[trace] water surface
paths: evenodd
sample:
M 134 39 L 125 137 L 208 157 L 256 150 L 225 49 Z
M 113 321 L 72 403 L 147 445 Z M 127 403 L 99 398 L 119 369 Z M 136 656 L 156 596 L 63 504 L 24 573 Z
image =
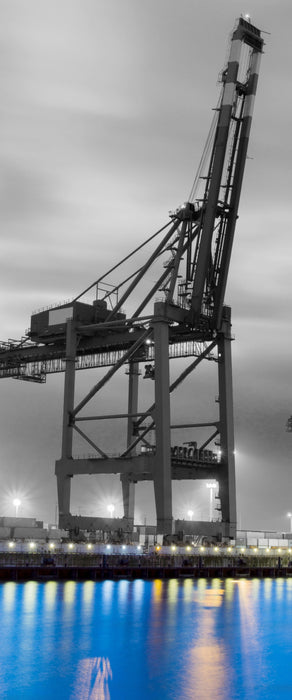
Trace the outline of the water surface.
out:
M 127 580 L 95 582 L 8 582 L 0 585 L 0 697 L 6 700 L 54 699 L 71 700 L 211 700 L 270 700 L 292 698 L 290 647 L 292 616 L 292 579 L 218 580 L 173 579 L 168 581 Z

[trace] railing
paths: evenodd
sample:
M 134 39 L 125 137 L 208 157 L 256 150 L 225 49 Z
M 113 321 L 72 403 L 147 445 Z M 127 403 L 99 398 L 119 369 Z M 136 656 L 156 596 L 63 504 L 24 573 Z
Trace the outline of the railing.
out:
M 48 374 L 63 372 L 65 371 L 65 358 L 49 358 L 42 360 L 31 362 L 27 362 L 20 360 L 18 365 L 16 357 L 14 361 L 16 366 L 9 366 L 11 361 L 7 360 L 0 365 L 0 378 L 29 378 L 32 382 L 35 375 L 37 377 L 36 381 L 39 381 L 38 377 Z M 115 365 L 124 355 L 124 349 L 112 350 L 95 353 L 88 355 L 81 355 L 76 358 L 75 366 L 76 370 L 87 369 L 111 366 Z M 169 345 L 169 358 L 172 359 L 188 357 L 199 357 L 208 347 L 207 342 L 200 343 L 196 341 L 183 341 Z M 143 358 L 139 358 L 140 362 L 154 361 L 155 357 L 154 349 L 154 345 L 146 345 L 143 349 Z M 20 341 L 14 341 L 15 345 L 2 346 L 4 350 L 15 349 L 16 345 L 19 345 Z M 218 361 L 211 351 L 206 358 L 209 360 Z

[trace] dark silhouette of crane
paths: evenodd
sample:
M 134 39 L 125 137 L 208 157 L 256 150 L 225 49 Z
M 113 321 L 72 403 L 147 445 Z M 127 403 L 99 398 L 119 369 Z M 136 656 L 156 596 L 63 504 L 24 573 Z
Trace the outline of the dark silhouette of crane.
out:
M 247 151 L 263 41 L 260 31 L 242 16 L 237 22 L 231 38 L 229 59 L 221 75 L 222 89 L 198 172 L 188 201 L 171 213 L 167 223 L 72 301 L 32 315 L 29 331 L 21 341 L 1 344 L 0 376 L 43 382 L 48 373 L 65 371 L 62 455 L 56 463 L 60 526 L 67 529 L 131 531 L 133 527 L 135 483 L 145 480 L 153 480 L 157 518 L 157 533 L 168 535 L 175 530 L 220 537 L 235 537 L 236 514 L 231 344 L 231 308 L 223 305 Z M 110 518 L 77 516 L 70 512 L 70 489 L 72 477 L 81 474 L 119 474 L 122 483 L 124 518 Z M 206 360 L 217 365 L 219 417 L 200 422 L 195 414 L 186 423 L 171 424 L 171 405 L 176 389 L 192 376 L 197 368 Z M 172 483 L 173 479 L 212 479 L 218 482 L 219 517 L 216 522 L 173 521 L 172 504 Z M 124 412 L 103 413 L 101 400 L 99 414 L 83 413 L 93 398 L 98 398 L 103 387 L 112 383 L 120 369 L 125 367 L 128 377 L 127 405 Z M 88 434 L 87 426 L 110 420 L 113 433 L 116 420 L 126 420 L 125 445 L 118 455 L 112 456 Z M 80 401 L 75 404 L 75 370 L 89 367 L 104 367 L 105 372 Z M 154 400 L 145 411 L 139 407 L 139 393 L 142 362 L 144 366 L 144 378 L 153 380 Z M 83 458 L 74 457 L 74 435 L 81 437 L 94 452 L 94 456 Z M 191 358 L 188 365 L 171 381 L 169 363 L 176 358 Z M 183 445 L 173 444 L 172 435 L 178 428 L 191 430 L 189 441 Z M 200 446 L 195 434 L 203 429 L 209 432 Z M 151 254 L 141 260 L 145 247 L 153 246 Z M 117 285 L 110 283 L 113 273 L 120 276 Z M 96 295 L 92 303 L 86 300 L 92 291 Z M 149 270 L 156 281 L 149 285 Z

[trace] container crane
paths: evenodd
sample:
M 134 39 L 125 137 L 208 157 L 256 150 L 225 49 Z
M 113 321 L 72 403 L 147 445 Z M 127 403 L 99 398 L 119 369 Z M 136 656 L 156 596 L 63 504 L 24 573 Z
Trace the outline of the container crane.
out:
M 232 34 L 228 62 L 221 75 L 222 90 L 199 169 L 188 201 L 171 213 L 165 225 L 70 302 L 32 315 L 30 329 L 20 342 L 1 343 L 0 376 L 43 382 L 48 373 L 65 371 L 62 453 L 56 464 L 60 526 L 70 530 L 119 530 L 130 533 L 133 527 L 135 483 L 146 480 L 153 480 L 157 518 L 157 533 L 168 535 L 182 530 L 189 533 L 231 538 L 235 536 L 236 524 L 233 406 L 231 358 L 231 309 L 224 304 L 225 293 L 247 151 L 263 43 L 260 30 L 241 16 Z M 110 518 L 77 516 L 70 512 L 70 492 L 72 477 L 82 474 L 119 474 L 122 483 L 124 518 Z M 171 402 L 176 390 L 206 360 L 217 364 L 219 417 L 201 421 L 194 414 L 187 423 L 175 424 L 171 423 Z M 173 521 L 172 504 L 172 483 L 174 479 L 210 479 L 218 482 L 221 519 L 216 522 Z M 101 410 L 98 415 L 84 414 L 84 410 L 106 385 L 110 385 L 121 368 L 128 374 L 128 396 L 125 411 L 106 415 Z M 117 419 L 126 421 L 125 448 L 114 457 L 87 434 L 85 426 L 110 421 L 113 426 Z M 75 404 L 75 372 L 89 367 L 104 367 L 106 371 L 79 402 Z M 145 377 L 153 381 L 154 401 L 145 411 L 139 407 L 141 363 L 145 364 Z M 74 435 L 79 435 L 94 451 L 94 457 L 78 458 L 74 453 Z M 176 358 L 191 358 L 189 365 L 170 382 L 170 362 Z M 180 428 L 192 431 L 187 446 L 173 444 L 173 431 Z M 154 245 L 151 255 L 134 269 L 134 262 L 144 247 Z M 200 446 L 194 436 L 202 427 L 210 433 Z M 149 268 L 155 271 L 156 281 L 147 288 Z M 113 273 L 122 275 L 116 286 L 110 283 Z M 93 291 L 96 296 L 91 304 L 86 300 Z M 150 434 L 154 435 L 153 445 L 149 438 Z

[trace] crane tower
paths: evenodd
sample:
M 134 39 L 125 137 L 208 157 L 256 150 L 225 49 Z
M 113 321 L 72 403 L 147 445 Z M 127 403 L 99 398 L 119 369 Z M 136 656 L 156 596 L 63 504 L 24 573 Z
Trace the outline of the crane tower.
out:
M 62 452 L 56 463 L 59 512 L 59 525 L 65 529 L 131 531 L 133 527 L 135 483 L 146 480 L 153 481 L 157 519 L 157 532 L 166 535 L 179 531 L 232 538 L 236 534 L 236 514 L 232 377 L 231 358 L 231 309 L 224 304 L 224 299 L 247 151 L 263 41 L 260 31 L 241 16 L 232 34 L 228 62 L 221 74 L 221 93 L 205 148 L 190 196 L 187 202 L 170 213 L 168 222 L 72 301 L 32 315 L 30 329 L 22 340 L 1 343 L 0 376 L 43 382 L 50 372 L 65 372 L 63 415 Z M 116 474 L 121 477 L 124 518 L 76 516 L 70 512 L 70 493 L 72 477 L 83 474 Z M 217 366 L 218 415 L 204 420 L 191 412 L 187 423 L 173 423 L 171 409 L 177 387 L 191 381 L 201 363 Z M 173 521 L 172 502 L 172 480 L 214 479 L 218 483 L 219 519 L 215 522 L 199 522 Z M 103 413 L 102 389 L 112 384 L 120 371 L 127 372 L 128 386 L 125 410 Z M 110 454 L 92 434 L 92 426 L 99 426 L 108 421 L 114 436 L 115 420 L 125 423 L 124 446 L 117 455 Z M 79 402 L 75 402 L 75 374 L 78 369 L 99 368 L 100 376 Z M 141 407 L 144 377 L 152 381 L 153 400 L 147 408 Z M 75 435 L 89 445 L 94 455 L 79 458 L 74 451 Z M 182 428 L 189 431 L 190 439 L 183 445 L 176 444 L 175 431 Z M 170 363 L 174 363 L 184 357 L 184 368 L 178 361 L 179 369 L 174 379 L 170 380 Z M 207 433 L 205 439 L 197 444 L 203 428 Z M 151 253 L 141 259 L 144 251 L 151 246 Z M 93 401 L 99 412 L 89 412 Z M 120 275 L 118 283 L 112 284 L 113 275 Z M 149 270 L 156 281 L 149 285 Z

